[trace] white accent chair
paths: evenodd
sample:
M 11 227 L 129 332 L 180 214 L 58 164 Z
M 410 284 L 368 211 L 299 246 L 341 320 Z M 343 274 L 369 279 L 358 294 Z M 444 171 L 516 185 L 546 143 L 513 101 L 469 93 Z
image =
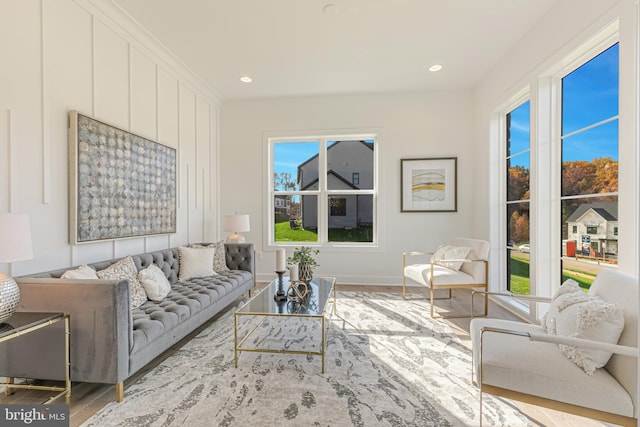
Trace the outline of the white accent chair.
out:
M 403 298 L 407 300 L 407 278 L 430 289 L 430 313 L 432 318 L 444 318 L 486 316 L 488 308 L 488 296 L 486 292 L 488 288 L 488 269 L 489 243 L 483 240 L 456 237 L 448 240 L 447 245 L 459 247 L 467 247 L 471 249 L 466 258 L 462 259 L 430 260 L 432 253 L 418 252 L 403 252 L 403 277 L 402 288 Z M 435 298 L 433 293 L 437 290 L 448 290 L 448 296 L 450 300 L 452 290 L 462 288 L 484 290 L 484 311 L 480 314 L 473 313 L 473 303 L 470 314 L 444 316 L 434 312 L 434 300 L 443 298 Z M 452 269 L 444 265 L 457 262 L 462 264 L 459 270 Z M 422 257 L 421 262 L 414 264 L 407 264 L 411 257 Z
M 480 387 L 480 411 L 482 415 L 482 394 L 486 393 L 625 426 L 636 426 L 638 421 L 638 280 L 626 274 L 606 269 L 598 274 L 588 293 L 620 306 L 624 313 L 624 328 L 617 344 L 606 344 L 602 342 L 547 334 L 544 328 L 538 325 L 499 319 L 472 319 L 470 329 L 473 351 L 473 382 Z M 565 356 L 557 344 L 565 344 L 581 348 L 610 351 L 614 354 L 603 368 L 596 369 L 594 375 L 588 375 Z M 522 296 L 510 295 L 517 299 Z M 542 300 L 534 296 L 533 300 Z

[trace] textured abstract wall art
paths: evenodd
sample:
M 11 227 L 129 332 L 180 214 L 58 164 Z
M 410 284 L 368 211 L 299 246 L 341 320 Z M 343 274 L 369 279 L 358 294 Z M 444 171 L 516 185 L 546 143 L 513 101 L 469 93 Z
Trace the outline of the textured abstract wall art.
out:
M 401 212 L 457 212 L 457 157 L 445 158 L 401 159 Z
M 70 240 L 72 244 L 172 233 L 176 233 L 176 150 L 172 148 L 112 126 L 71 110 L 69 132 L 70 222 Z

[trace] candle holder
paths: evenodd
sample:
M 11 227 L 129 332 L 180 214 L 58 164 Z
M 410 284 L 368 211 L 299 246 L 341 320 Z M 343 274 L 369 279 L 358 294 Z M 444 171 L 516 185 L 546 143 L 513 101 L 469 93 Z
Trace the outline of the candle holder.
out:
M 285 301 L 287 300 L 287 296 L 285 290 L 284 292 L 283 280 L 283 276 L 286 271 L 275 271 L 278 276 L 278 284 L 277 288 L 276 293 L 273 298 L 277 301 Z

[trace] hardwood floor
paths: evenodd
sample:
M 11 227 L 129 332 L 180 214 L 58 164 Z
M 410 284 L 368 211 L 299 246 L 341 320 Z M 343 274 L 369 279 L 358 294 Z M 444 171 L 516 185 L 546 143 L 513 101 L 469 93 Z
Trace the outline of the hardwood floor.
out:
M 115 387 L 110 385 L 83 383 L 74 383 L 72 387 L 72 396 L 70 406 L 70 426 L 74 427 L 80 425 L 107 404 L 115 400 Z M 541 426 L 556 427 L 602 427 L 603 424 L 592 420 L 518 402 L 514 402 L 522 412 L 529 416 L 533 423 Z M 48 397 L 47 392 L 26 390 L 17 390 L 10 396 L 5 396 L 4 391 L 0 395 L 0 404 L 23 404 L 27 403 L 39 404 Z M 208 322 L 172 348 L 125 382 L 125 396 L 128 386 L 134 383 L 147 372 L 163 361 L 202 330 L 208 326 Z M 470 292 L 463 290 L 458 290 L 453 293 L 453 300 L 441 300 L 436 302 L 436 306 L 460 312 L 468 309 L 470 302 Z M 464 345 L 471 347 L 469 335 L 470 318 L 444 319 L 459 337 Z M 399 292 L 399 288 L 394 286 L 386 286 L 338 285 L 338 291 L 381 292 Z M 489 303 L 489 317 L 516 320 L 510 312 L 495 304 Z M 418 291 L 412 297 L 420 297 L 419 290 L 426 298 L 426 289 L 414 288 Z M 261 287 L 267 284 L 261 283 L 256 286 Z M 62 403 L 65 401 L 61 400 L 53 403 Z

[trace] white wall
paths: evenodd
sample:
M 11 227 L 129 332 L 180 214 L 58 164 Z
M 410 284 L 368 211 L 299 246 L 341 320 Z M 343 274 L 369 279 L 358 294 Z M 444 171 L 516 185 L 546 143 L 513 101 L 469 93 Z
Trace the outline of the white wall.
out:
M 0 68 L 0 212 L 28 213 L 31 221 L 35 260 L 0 266 L 0 270 L 15 275 L 58 268 L 169 247 L 192 241 L 212 240 L 217 237 L 217 135 L 218 97 L 193 75 L 124 16 L 107 3 L 99 10 L 88 0 L 5 0 L 0 3 L 0 50 L 3 64 Z M 67 112 L 75 110 L 178 149 L 178 230 L 176 235 L 140 238 L 72 246 L 68 244 Z
M 471 200 L 476 189 L 475 160 L 469 147 L 473 144 L 472 125 L 472 100 L 470 91 L 442 92 L 360 95 L 228 101 L 223 103 L 221 110 L 221 178 L 221 204 L 224 213 L 250 213 L 251 230 L 245 237 L 256 244 L 258 280 L 268 280 L 274 277 L 275 255 L 263 239 L 263 228 L 268 227 L 266 205 L 267 161 L 264 148 L 264 135 L 288 135 L 293 132 L 343 130 L 374 131 L 382 134 L 379 142 L 380 186 L 379 200 L 382 206 L 380 229 L 381 246 L 378 251 L 354 250 L 338 252 L 323 248 L 318 256 L 319 264 L 318 273 L 337 276 L 339 283 L 401 284 L 401 253 L 407 250 L 433 250 L 451 235 L 473 236 L 472 223 L 477 211 Z M 437 157 L 458 156 L 458 211 L 454 213 L 400 213 L 400 159 Z
M 499 63 L 474 90 L 474 146 L 479 167 L 478 173 L 481 178 L 474 202 L 479 215 L 475 217 L 474 230 L 488 229 L 497 223 L 492 218 L 492 207 L 498 207 L 499 181 L 491 179 L 490 171 L 491 167 L 500 167 L 496 142 L 490 135 L 491 115 L 519 91 L 529 86 L 535 97 L 539 86 L 546 84 L 537 79 L 551 68 L 567 63 L 569 55 L 610 24 L 619 19 L 620 61 L 619 181 L 619 216 L 620 224 L 619 249 L 619 270 L 638 276 L 639 271 L 638 260 L 639 185 L 638 174 L 638 2 L 633 0 L 566 0 L 561 2 L 539 21 L 535 28 Z M 540 248 L 558 244 L 554 236 L 538 234 L 532 227 L 532 242 L 537 238 Z M 541 287 L 559 276 L 547 271 L 531 271 L 532 277 L 537 276 Z M 491 229 L 493 259 L 499 257 L 498 248 L 501 244 L 496 226 Z M 553 206 L 546 210 L 541 208 L 538 221 L 551 221 Z M 541 192 L 551 191 L 549 177 L 540 177 L 539 182 L 546 184 L 537 190 Z M 492 264 L 492 283 L 497 284 L 499 280 L 498 262 Z M 557 140 L 542 141 L 550 150 L 554 149 Z M 535 152 L 532 153 L 532 168 L 535 168 Z M 545 257 L 544 252 L 535 255 Z M 536 107 L 532 101 L 532 111 Z

